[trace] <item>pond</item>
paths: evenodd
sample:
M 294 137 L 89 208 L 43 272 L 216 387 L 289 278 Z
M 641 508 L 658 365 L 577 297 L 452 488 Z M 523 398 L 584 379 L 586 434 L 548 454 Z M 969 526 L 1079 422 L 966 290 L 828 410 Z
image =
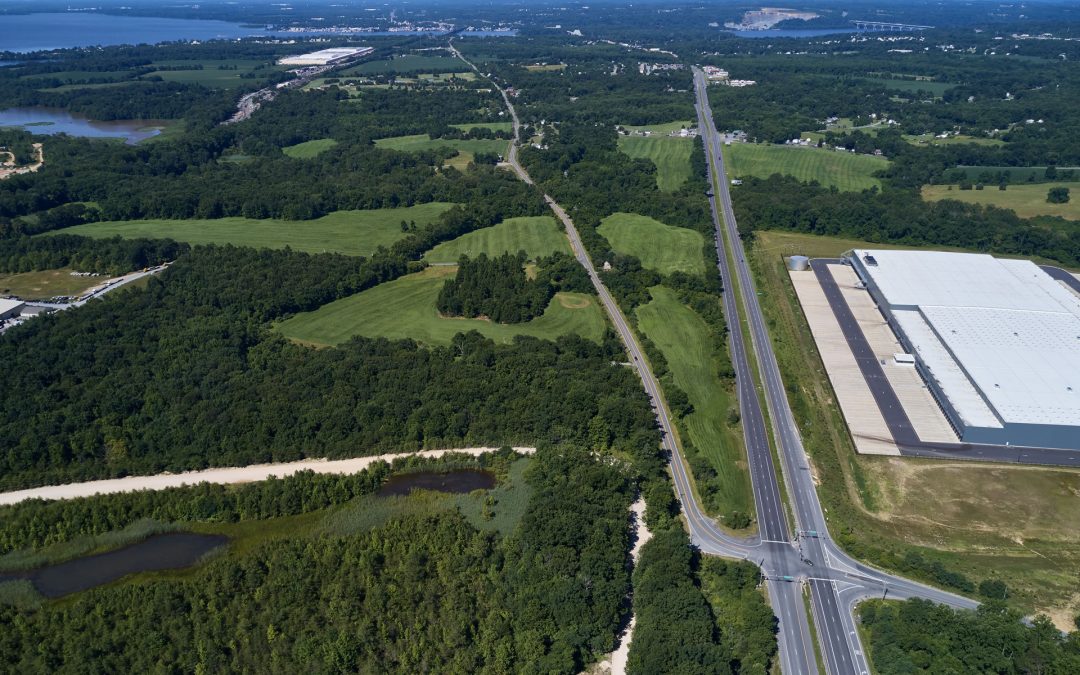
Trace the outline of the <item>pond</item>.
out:
M 62 109 L 39 107 L 25 107 L 0 110 L 0 127 L 20 127 L 36 135 L 48 135 L 64 133 L 74 136 L 98 138 L 123 138 L 127 144 L 133 144 L 161 133 L 162 127 L 169 122 L 158 120 L 118 120 L 105 122 L 91 120 Z
M 459 494 L 467 493 L 479 489 L 485 490 L 495 487 L 496 483 L 495 475 L 487 471 L 470 469 L 464 469 L 440 473 L 436 472 L 421 472 L 398 474 L 390 477 L 381 487 L 377 494 L 381 496 L 407 495 L 415 489 L 420 489 Z
M 49 598 L 56 598 L 112 582 L 125 576 L 139 572 L 178 569 L 193 565 L 206 553 L 227 543 L 228 538 L 222 535 L 209 535 L 189 533 L 171 533 L 153 536 L 141 542 L 112 551 L 83 557 L 30 571 L 0 574 L 0 582 L 27 578 L 41 594 Z

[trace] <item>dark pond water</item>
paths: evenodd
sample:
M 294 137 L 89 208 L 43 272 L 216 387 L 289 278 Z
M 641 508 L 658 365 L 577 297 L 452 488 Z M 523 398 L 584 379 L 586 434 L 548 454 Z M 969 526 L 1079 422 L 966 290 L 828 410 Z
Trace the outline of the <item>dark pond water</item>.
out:
M 378 496 L 408 495 L 413 489 L 421 489 L 451 493 L 466 493 L 479 489 L 492 489 L 496 484 L 495 476 L 488 471 L 467 469 L 442 473 L 430 472 L 405 473 L 392 476 L 384 483 L 378 492 Z
M 74 136 L 101 138 L 124 138 L 126 143 L 133 144 L 161 133 L 161 127 L 165 122 L 158 120 L 134 120 L 94 121 L 62 109 L 38 107 L 25 107 L 0 110 L 0 127 L 20 127 L 36 135 L 48 135 L 64 133 Z
M 193 564 L 206 553 L 226 543 L 228 538 L 221 535 L 209 535 L 189 533 L 170 533 L 154 536 L 143 541 L 114 551 L 80 558 L 50 566 L 24 572 L 0 574 L 0 581 L 19 579 L 29 579 L 41 594 L 51 599 L 99 586 L 138 572 L 185 568 Z

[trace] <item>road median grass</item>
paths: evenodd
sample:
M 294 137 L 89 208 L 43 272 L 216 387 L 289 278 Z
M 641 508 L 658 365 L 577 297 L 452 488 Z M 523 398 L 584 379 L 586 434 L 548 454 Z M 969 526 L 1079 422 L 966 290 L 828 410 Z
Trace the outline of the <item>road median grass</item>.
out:
M 816 181 L 824 186 L 836 188 L 843 191 L 859 191 L 881 186 L 880 180 L 872 176 L 875 172 L 887 167 L 889 162 L 881 157 L 813 147 L 740 143 L 722 147 L 728 175 L 733 178 L 757 177 L 766 178 L 776 173 L 790 175 L 801 181 Z
M 550 216 L 527 216 L 507 219 L 493 226 L 471 232 L 437 246 L 424 255 L 424 260 L 435 263 L 454 263 L 463 255 L 475 257 L 482 253 L 492 257 L 524 250 L 529 259 L 533 260 L 559 252 L 570 255 L 571 251 L 568 240 L 554 218 Z
M 694 476 L 698 493 L 711 513 L 727 516 L 736 511 L 749 515 L 754 513 L 752 490 L 738 418 L 738 405 L 731 382 L 721 378 L 718 370 L 722 355 L 717 355 L 713 337 L 706 322 L 694 311 L 682 303 L 675 291 L 662 286 L 651 287 L 652 301 L 635 309 L 639 327 L 662 352 L 677 386 L 686 393 L 694 410 L 682 420 L 686 435 L 687 460 L 694 467 L 693 453 L 700 453 L 716 471 L 717 477 L 701 480 Z
M 810 457 L 819 493 L 834 537 L 853 554 L 872 563 L 910 575 L 904 562 L 911 553 L 963 574 L 976 583 L 993 577 L 1008 583 L 1011 602 L 1025 611 L 1047 611 L 1062 628 L 1080 609 L 1075 570 L 1080 568 L 1080 532 L 1072 525 L 1080 520 L 1080 471 L 1075 470 L 905 458 L 861 456 L 856 454 L 808 327 L 790 283 L 783 256 L 798 253 L 816 257 L 834 257 L 852 247 L 900 248 L 851 240 L 783 232 L 758 231 L 748 254 L 761 295 L 761 302 L 794 415 Z
M 401 221 L 414 222 L 420 227 L 433 222 L 444 212 L 454 205 L 449 203 L 435 202 L 409 207 L 335 212 L 318 219 L 307 221 L 293 221 L 270 219 L 252 219 L 235 217 L 216 219 L 110 221 L 80 225 L 55 232 L 99 238 L 119 236 L 126 238 L 168 238 L 193 244 L 228 244 L 258 248 L 282 248 L 288 246 L 295 250 L 311 253 L 334 252 L 350 255 L 370 255 L 380 246 L 389 246 L 406 235 L 401 228 Z
M 637 257 L 644 267 L 666 274 L 678 271 L 699 275 L 705 273 L 705 261 L 702 251 L 704 239 L 698 231 L 668 225 L 649 217 L 636 214 L 619 212 L 604 218 L 597 231 L 604 236 L 617 252 Z
M 278 324 L 275 329 L 290 339 L 317 346 L 332 346 L 340 344 L 355 336 L 412 339 L 430 345 L 449 345 L 455 334 L 475 330 L 497 342 L 510 343 L 517 335 L 529 335 L 549 340 L 572 332 L 599 343 L 606 326 L 606 319 L 594 296 L 576 293 L 557 293 L 543 315 L 531 321 L 517 324 L 501 324 L 482 319 L 442 317 L 436 309 L 437 296 L 446 280 L 456 273 L 456 266 L 438 266 L 408 275 L 331 303 L 311 312 L 301 313 Z

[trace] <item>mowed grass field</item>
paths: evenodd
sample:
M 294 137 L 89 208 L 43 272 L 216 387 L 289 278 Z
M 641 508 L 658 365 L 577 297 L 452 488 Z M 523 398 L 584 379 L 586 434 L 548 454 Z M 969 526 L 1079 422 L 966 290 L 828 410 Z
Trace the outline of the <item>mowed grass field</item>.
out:
M 470 163 L 476 153 L 493 153 L 504 156 L 508 153 L 509 141 L 494 139 L 432 139 L 426 134 L 419 134 L 379 139 L 375 141 L 375 146 L 405 152 L 418 152 L 439 147 L 450 147 L 458 150 L 459 155 L 447 161 L 447 165 L 462 169 Z
M 367 75 L 397 73 L 452 71 L 460 71 L 463 65 L 461 61 L 453 57 L 447 56 L 431 56 L 410 54 L 398 56 L 389 60 L 378 60 L 365 62 L 341 71 L 337 76 L 344 77 L 356 75 Z
M 465 131 L 473 129 L 488 129 L 492 131 L 499 131 L 512 132 L 512 122 L 476 122 L 474 123 L 450 124 L 451 127 Z
M 282 148 L 282 152 L 289 157 L 300 159 L 307 159 L 312 158 L 325 151 L 338 145 L 338 141 L 331 138 L 325 138 L 321 139 L 317 139 Z
M 473 258 L 482 253 L 492 256 L 524 250 L 530 259 L 544 257 L 556 252 L 571 253 L 568 240 L 553 217 L 547 216 L 509 218 L 493 226 L 474 231 L 438 245 L 424 256 L 425 260 L 435 263 L 445 263 L 456 262 L 462 254 Z
M 52 270 L 38 271 L 6 275 L 0 274 L 0 295 L 12 295 L 24 300 L 45 300 L 59 296 L 77 296 L 93 286 L 103 282 L 108 277 L 102 276 L 72 276 L 70 267 Z
M 735 178 L 755 177 L 766 178 L 775 173 L 791 175 L 801 181 L 817 181 L 825 186 L 834 186 L 843 191 L 858 191 L 880 186 L 880 181 L 871 174 L 888 166 L 888 160 L 880 157 L 807 147 L 762 144 L 735 143 L 722 148 L 729 175 Z
M 656 180 L 660 190 L 675 191 L 690 178 L 691 173 L 690 158 L 693 147 L 693 139 L 660 135 L 648 136 L 620 136 L 618 140 L 619 150 L 631 157 L 649 159 L 657 168 Z
M 437 266 L 394 280 L 326 305 L 312 312 L 298 314 L 278 324 L 275 328 L 288 338 L 307 344 L 322 346 L 338 345 L 355 336 L 413 339 L 430 345 L 448 345 L 457 333 L 475 330 L 497 342 L 508 343 L 517 335 L 530 335 L 550 340 L 565 334 L 574 333 L 598 342 L 602 337 L 606 324 L 604 315 L 595 298 L 587 295 L 572 293 L 557 293 L 543 315 L 529 322 L 517 324 L 498 324 L 487 320 L 462 318 L 443 318 L 436 309 L 437 296 L 446 280 L 456 274 L 457 266 Z
M 1000 191 L 996 185 L 986 185 L 983 190 L 959 190 L 957 186 L 935 185 L 927 185 L 922 188 L 922 195 L 925 200 L 934 201 L 948 199 L 985 205 L 991 205 L 1015 211 L 1020 217 L 1057 216 L 1072 220 L 1080 220 L 1080 183 L 1038 183 L 1030 184 L 1009 185 L 1005 191 Z M 1051 204 L 1046 201 L 1048 190 L 1055 187 L 1070 188 L 1070 201 L 1063 204 Z
M 310 221 L 263 220 L 232 217 L 219 219 L 115 221 L 98 222 L 67 228 L 58 232 L 101 238 L 116 236 L 128 238 L 169 238 L 193 244 L 231 244 L 256 248 L 281 248 L 288 246 L 295 250 L 312 253 L 335 252 L 350 255 L 370 255 L 380 246 L 389 246 L 405 235 L 400 228 L 401 221 L 415 221 L 418 226 L 433 222 L 454 204 L 436 202 L 409 207 L 358 211 L 341 211 Z
M 712 343 L 707 326 L 699 315 L 681 302 L 674 291 L 661 285 L 650 289 L 653 301 L 636 309 L 639 326 L 664 355 L 677 384 L 688 396 L 695 410 L 684 420 L 689 440 L 712 464 L 720 476 L 721 489 L 718 500 L 722 514 L 737 510 L 747 514 L 755 513 L 751 483 L 738 424 L 727 424 L 728 411 L 738 406 L 732 390 L 717 375 Z
M 1080 471 L 1074 470 L 856 455 L 785 267 L 783 257 L 797 252 L 814 257 L 834 257 L 850 248 L 910 248 L 785 232 L 757 231 L 753 247 L 748 251 L 772 339 L 785 381 L 795 384 L 788 396 L 811 458 L 821 497 L 834 532 L 854 531 L 861 546 L 902 556 L 912 549 L 978 581 L 998 577 L 1008 584 L 1012 601 L 1026 611 L 1046 611 L 1064 629 L 1080 610 L 1080 588 L 1076 584 L 1076 570 L 1080 568 L 1080 530 L 1074 526 L 1080 516 Z
M 639 258 L 643 266 L 667 274 L 678 271 L 694 274 L 703 274 L 705 270 L 705 261 L 702 250 L 704 240 L 701 234 L 693 230 L 670 226 L 649 217 L 630 213 L 615 213 L 604 219 L 597 231 L 607 239 L 616 251 Z

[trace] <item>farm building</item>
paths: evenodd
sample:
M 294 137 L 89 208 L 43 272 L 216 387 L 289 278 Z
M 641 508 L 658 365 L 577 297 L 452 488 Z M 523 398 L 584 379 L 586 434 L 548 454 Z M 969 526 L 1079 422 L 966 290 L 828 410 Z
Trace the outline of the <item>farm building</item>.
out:
M 1036 447 L 1080 449 L 1080 297 L 1030 261 L 998 259 L 988 255 L 941 252 L 854 250 L 846 256 L 915 364 L 960 438 L 965 442 Z

